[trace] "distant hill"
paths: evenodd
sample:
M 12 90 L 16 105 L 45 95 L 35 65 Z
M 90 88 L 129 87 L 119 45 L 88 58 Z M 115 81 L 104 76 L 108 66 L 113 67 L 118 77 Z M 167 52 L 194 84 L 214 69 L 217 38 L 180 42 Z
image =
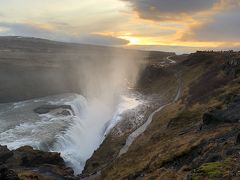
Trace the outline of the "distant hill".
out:
M 134 57 L 134 53 L 148 60 L 157 60 L 170 55 L 174 55 L 174 53 L 162 52 L 154 52 L 131 50 L 119 48 L 71 43 L 57 42 L 44 39 L 24 37 L 12 36 L 0 36 L 0 102 L 8 102 L 15 101 L 61 93 L 73 92 L 77 93 L 81 93 L 81 88 L 79 84 L 80 79 L 77 66 L 80 66 L 80 62 L 105 62 L 109 61 L 113 58 L 122 58 L 126 55 Z

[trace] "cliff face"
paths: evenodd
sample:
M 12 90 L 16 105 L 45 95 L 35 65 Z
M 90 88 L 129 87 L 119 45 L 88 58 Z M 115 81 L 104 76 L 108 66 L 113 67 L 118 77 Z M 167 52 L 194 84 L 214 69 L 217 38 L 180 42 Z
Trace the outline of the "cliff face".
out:
M 110 153 L 108 163 L 106 163 L 99 169 L 102 165 L 96 162 L 101 162 L 102 149 L 114 149 L 116 141 L 112 142 L 107 140 L 112 136 L 107 137 L 100 148 L 93 156 L 97 155 L 100 159 L 100 161 L 95 161 L 96 159 L 89 160 L 88 165 L 95 162 L 95 168 L 88 172 L 86 167 L 86 172 L 97 173 L 99 179 L 204 179 L 231 179 L 240 177 L 239 170 L 240 170 L 239 155 L 240 146 L 239 142 L 240 126 L 239 121 L 240 117 L 238 112 L 240 103 L 239 99 L 240 91 L 240 81 L 237 71 L 238 63 L 229 63 L 229 58 L 234 59 L 239 55 L 238 53 L 220 52 L 200 52 L 190 55 L 187 59 L 175 65 L 168 67 L 169 70 L 180 73 L 183 84 L 182 97 L 177 101 L 167 106 L 160 112 L 154 116 L 153 121 L 144 133 L 136 139 L 127 152 L 119 157 L 111 158 Z M 150 83 L 155 86 L 161 86 L 161 82 L 155 80 Z M 235 71 L 234 76 L 228 71 Z M 124 144 L 124 140 L 120 141 Z

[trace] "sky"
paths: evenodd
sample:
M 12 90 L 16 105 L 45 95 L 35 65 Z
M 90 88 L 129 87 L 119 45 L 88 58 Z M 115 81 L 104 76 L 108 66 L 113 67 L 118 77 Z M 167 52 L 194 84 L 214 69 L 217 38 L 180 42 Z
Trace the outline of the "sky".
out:
M 149 50 L 172 51 L 179 53 L 186 53 L 193 52 L 197 50 L 227 50 L 229 49 L 240 50 L 240 0 L 43 0 L 39 1 L 35 0 L 0 0 L 0 36 L 22 36 L 43 38 L 60 41 L 111 46 Z

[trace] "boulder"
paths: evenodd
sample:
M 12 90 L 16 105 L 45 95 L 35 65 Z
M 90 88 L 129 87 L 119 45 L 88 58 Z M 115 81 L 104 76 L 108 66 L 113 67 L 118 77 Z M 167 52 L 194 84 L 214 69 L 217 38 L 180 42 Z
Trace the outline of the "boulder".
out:
M 229 156 L 239 153 L 240 149 L 240 148 L 236 146 L 234 146 L 226 148 L 226 150 L 224 152 L 225 155 L 228 156 Z
M 10 151 L 7 147 L 8 146 L 1 146 L 0 144 L 0 164 L 3 163 L 5 163 L 6 159 L 7 161 L 12 155 L 13 157 L 13 152 Z
M 240 121 L 240 110 L 239 112 L 240 106 L 240 96 L 235 96 L 230 104 L 224 109 L 217 109 L 217 108 L 208 112 L 204 113 L 203 118 L 203 124 L 208 125 L 212 124 L 225 123 L 236 123 Z
M 0 165 L 0 179 L 3 180 L 20 180 L 18 176 L 14 171 L 10 169 L 5 165 Z
M 10 151 L 6 146 L 0 146 L 0 180 L 9 180 L 28 179 L 57 179 L 61 180 L 70 179 L 74 179 L 74 171 L 70 168 L 66 166 L 63 159 L 61 158 L 60 153 L 52 152 L 44 152 L 39 150 L 35 150 L 29 146 L 24 146 L 19 148 L 15 150 Z
M 221 161 L 222 159 L 222 155 L 221 157 L 220 153 L 210 153 L 206 159 L 205 162 L 212 162 Z
M 39 165 L 44 164 L 49 164 L 53 165 L 64 166 L 64 162 L 62 158 L 60 157 L 60 153 L 52 152 L 45 152 L 38 150 L 34 150 L 32 147 L 28 146 L 24 146 L 19 148 L 14 151 L 14 155 L 16 156 L 16 155 L 21 157 L 21 165 L 26 167 Z
M 34 109 L 33 111 L 38 114 L 45 114 L 57 109 L 64 109 L 69 110 L 73 112 L 73 110 L 71 106 L 69 105 L 41 105 L 43 106 Z
M 240 144 L 240 133 L 239 133 L 236 138 L 236 139 L 235 143 L 238 144 Z

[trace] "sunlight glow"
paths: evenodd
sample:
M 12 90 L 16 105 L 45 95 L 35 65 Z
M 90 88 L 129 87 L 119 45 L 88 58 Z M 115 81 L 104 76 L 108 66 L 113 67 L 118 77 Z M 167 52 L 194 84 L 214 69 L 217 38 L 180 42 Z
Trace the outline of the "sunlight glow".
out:
M 240 46 L 238 40 L 233 39 L 228 31 L 235 31 L 238 27 L 231 30 L 220 23 L 214 22 L 214 17 L 219 15 L 218 20 L 225 21 L 230 18 L 233 22 L 234 17 L 239 15 L 237 10 L 240 9 L 240 3 L 237 1 L 225 0 L 215 3 L 213 7 L 206 8 L 205 10 L 199 11 L 193 14 L 180 14 L 177 18 L 174 10 L 179 8 L 177 7 L 173 8 L 173 12 L 166 13 L 160 12 L 160 7 L 151 7 L 150 10 L 134 8 L 137 2 L 128 0 L 60 0 L 45 0 L 41 1 L 25 0 L 9 0 L 7 1 L 0 1 L 0 35 L 20 35 L 54 39 L 55 40 L 65 40 L 70 41 L 75 40 L 80 43 L 88 43 L 80 40 L 90 36 L 103 36 L 103 42 L 110 41 L 122 42 L 117 40 L 120 38 L 130 42 L 125 47 L 136 46 L 165 46 L 198 47 L 220 47 L 235 47 Z M 219 34 L 212 30 L 210 32 L 208 28 L 215 28 L 219 26 L 226 30 L 226 41 L 223 33 Z M 205 38 L 203 33 L 208 34 L 212 33 L 215 36 L 220 36 L 220 39 L 210 36 Z M 236 19 L 233 24 L 238 24 Z M 123 46 L 123 44 L 117 44 L 117 46 Z M 143 4 L 139 0 L 138 4 Z M 225 15 L 220 14 L 225 11 Z
M 127 36 L 120 36 L 117 38 L 121 38 L 129 41 L 129 44 L 127 45 L 139 45 L 140 44 L 140 40 L 138 38 Z

